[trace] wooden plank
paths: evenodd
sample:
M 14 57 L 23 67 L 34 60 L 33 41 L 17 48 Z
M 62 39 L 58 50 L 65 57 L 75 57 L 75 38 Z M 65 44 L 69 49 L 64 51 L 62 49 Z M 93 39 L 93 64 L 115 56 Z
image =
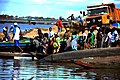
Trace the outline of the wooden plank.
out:
M 21 53 L 17 52 L 13 53 L 9 52 L 0 52 L 0 56 L 19 56 L 23 57 L 22 56 L 26 57 L 30 57 L 32 56 L 28 53 Z
M 120 48 L 113 47 L 111 48 L 100 48 L 90 49 L 84 50 L 72 51 L 60 53 L 50 55 L 42 59 L 42 60 L 49 61 L 64 60 L 70 60 L 83 58 L 90 57 L 100 57 L 113 56 L 120 55 Z
M 16 53 L 6 52 L 0 52 L 0 58 L 8 58 L 6 59 L 11 58 L 9 59 L 13 58 L 12 59 L 15 57 L 32 57 L 33 61 L 35 56 L 37 59 L 41 59 L 49 55 L 46 54 L 38 53 L 31 52 L 25 53 L 14 52 Z

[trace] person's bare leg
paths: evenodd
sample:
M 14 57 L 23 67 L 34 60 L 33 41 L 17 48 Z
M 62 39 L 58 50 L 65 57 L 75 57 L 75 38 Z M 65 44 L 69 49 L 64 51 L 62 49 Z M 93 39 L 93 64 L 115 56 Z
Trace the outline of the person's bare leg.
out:
M 19 45 L 18 48 L 22 51 L 20 53 L 24 52 L 23 51 L 21 47 Z

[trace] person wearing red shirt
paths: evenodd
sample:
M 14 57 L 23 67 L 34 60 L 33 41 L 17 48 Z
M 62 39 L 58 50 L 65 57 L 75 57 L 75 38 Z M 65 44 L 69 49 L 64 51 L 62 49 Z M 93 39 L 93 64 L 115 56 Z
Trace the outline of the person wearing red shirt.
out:
M 62 18 L 61 16 L 57 22 L 56 21 L 56 26 L 58 26 L 58 32 L 61 32 L 62 30 Z

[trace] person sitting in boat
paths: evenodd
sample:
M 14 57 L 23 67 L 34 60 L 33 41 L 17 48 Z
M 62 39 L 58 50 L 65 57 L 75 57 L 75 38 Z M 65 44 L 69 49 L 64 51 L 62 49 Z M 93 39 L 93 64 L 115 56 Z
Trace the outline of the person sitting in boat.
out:
M 35 37 L 33 41 L 33 45 L 35 46 L 35 52 L 38 52 L 43 53 L 43 39 L 44 35 L 41 30 L 42 29 L 38 29 L 38 36 Z
M 72 39 L 71 44 L 72 50 L 78 50 L 77 43 L 77 39 L 76 35 L 72 35 Z
M 53 48 L 54 38 L 52 37 L 51 36 L 48 43 L 47 54 L 53 54 L 54 52 L 54 46 Z
M 38 32 L 38 36 L 39 38 L 43 38 L 43 34 L 44 35 L 39 27 Z
M 48 37 L 47 33 L 44 33 L 42 41 L 43 51 L 44 54 L 47 54 L 48 44 Z
M 60 48 L 60 41 L 59 43 L 60 38 L 59 38 L 58 34 L 55 34 L 54 42 L 53 45 L 54 49 L 54 53 L 58 53 Z
M 62 37 L 60 33 L 59 36 L 61 36 L 59 40 L 60 44 L 60 47 L 59 52 L 63 52 L 65 47 L 66 47 L 66 40 L 65 35 L 63 36 Z
M 51 26 L 49 29 L 48 36 L 48 41 L 52 36 L 53 38 L 55 33 L 53 32 Z
M 3 28 L 3 32 L 4 36 L 3 41 L 10 41 L 10 36 L 8 34 L 8 26 L 6 26 Z
M 38 36 L 36 37 L 35 37 L 33 41 L 33 45 L 35 49 L 34 49 L 36 53 L 42 52 L 41 47 L 41 43 L 39 42 L 40 40 Z
M 66 48 L 65 46 L 64 51 L 68 51 L 72 50 L 72 48 L 70 44 L 71 42 L 71 37 L 68 37 L 67 35 L 66 40 Z

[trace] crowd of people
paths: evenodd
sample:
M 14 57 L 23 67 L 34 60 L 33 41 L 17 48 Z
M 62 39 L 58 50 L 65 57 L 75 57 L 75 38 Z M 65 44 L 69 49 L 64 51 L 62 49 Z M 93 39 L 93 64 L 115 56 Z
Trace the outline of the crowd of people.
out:
M 73 23 L 77 22 L 75 21 L 79 22 L 79 25 L 82 26 L 85 24 L 84 21 L 84 20 L 86 16 L 85 12 L 81 11 L 80 12 L 79 16 L 75 18 L 73 13 L 72 15 L 71 13 L 71 15 L 67 17 L 67 19 L 70 23 L 71 27 L 73 24 Z
M 62 37 L 60 34 L 61 31 L 62 33 L 62 28 L 64 27 L 62 23 L 62 18 L 61 16 L 57 22 L 56 23 L 57 28 L 58 26 L 58 31 L 57 33 L 53 32 L 52 28 L 50 26 L 48 33 L 42 33 L 41 29 L 39 27 L 38 30 L 38 36 L 35 37 L 32 42 L 32 47 L 33 51 L 40 53 L 47 54 L 52 54 L 61 52 L 70 51 L 74 51 L 84 49 L 98 48 L 107 47 L 115 47 L 119 45 L 119 37 L 118 28 L 117 30 L 114 26 L 113 28 L 97 27 L 98 26 L 88 29 L 80 30 L 79 32 L 77 31 L 71 31 L 71 29 L 66 29 L 66 31 Z M 16 24 L 18 23 L 14 23 L 14 25 L 11 29 L 10 27 L 10 31 L 13 35 L 12 39 L 14 40 L 15 49 L 17 47 L 19 48 L 22 53 L 24 51 L 20 48 L 19 43 L 21 32 L 20 27 Z M 8 26 L 7 26 L 3 28 L 3 32 L 5 37 L 2 39 L 5 41 L 10 41 L 10 38 L 7 32 L 8 32 Z M 73 20 L 74 22 L 74 16 L 73 14 L 67 18 L 71 18 L 71 21 L 70 26 L 72 22 Z M 83 20 L 80 20 L 80 24 L 83 24 Z
M 115 47 L 119 45 L 119 35 L 118 31 L 115 27 L 111 28 L 99 27 L 96 26 L 92 28 L 92 27 L 89 29 L 79 30 L 79 33 L 76 29 L 76 31 L 71 31 L 71 25 L 72 27 L 75 20 L 74 15 L 73 13 L 72 15 L 70 15 L 67 19 L 71 22 L 69 23 L 70 25 L 68 29 L 66 29 L 66 31 L 62 37 L 60 36 L 60 32 L 62 32 L 62 28 L 64 27 L 62 24 L 62 18 L 61 16 L 57 22 L 56 21 L 56 25 L 58 28 L 58 33 L 53 32 L 51 27 L 49 28 L 49 32 L 44 34 L 42 32 L 39 28 L 38 31 L 38 35 L 40 36 L 35 37 L 33 41 L 33 43 L 35 50 L 33 51 L 42 53 L 47 54 L 51 54 L 63 52 L 68 51 L 78 50 L 85 49 L 97 48 L 110 47 Z M 80 18 L 78 22 L 82 27 L 84 25 L 84 21 L 83 16 L 84 16 L 81 11 L 80 12 L 81 15 L 77 18 Z
M 62 37 L 59 33 L 55 33 L 53 32 L 51 26 L 49 29 L 49 32 L 44 34 L 42 32 L 39 28 L 38 31 L 38 35 L 40 36 L 36 36 L 33 41 L 34 49 L 35 47 L 35 52 L 38 52 L 46 54 L 52 54 L 61 52 L 70 51 L 74 51 L 84 49 L 100 48 L 105 47 L 114 47 L 118 46 L 119 36 L 119 34 L 116 28 L 111 28 L 113 29 L 108 28 L 104 30 L 104 28 L 96 27 L 96 29 L 86 29 L 79 32 L 81 33 L 77 33 L 76 31 L 71 33 L 70 29 L 69 31 L 68 29 Z

